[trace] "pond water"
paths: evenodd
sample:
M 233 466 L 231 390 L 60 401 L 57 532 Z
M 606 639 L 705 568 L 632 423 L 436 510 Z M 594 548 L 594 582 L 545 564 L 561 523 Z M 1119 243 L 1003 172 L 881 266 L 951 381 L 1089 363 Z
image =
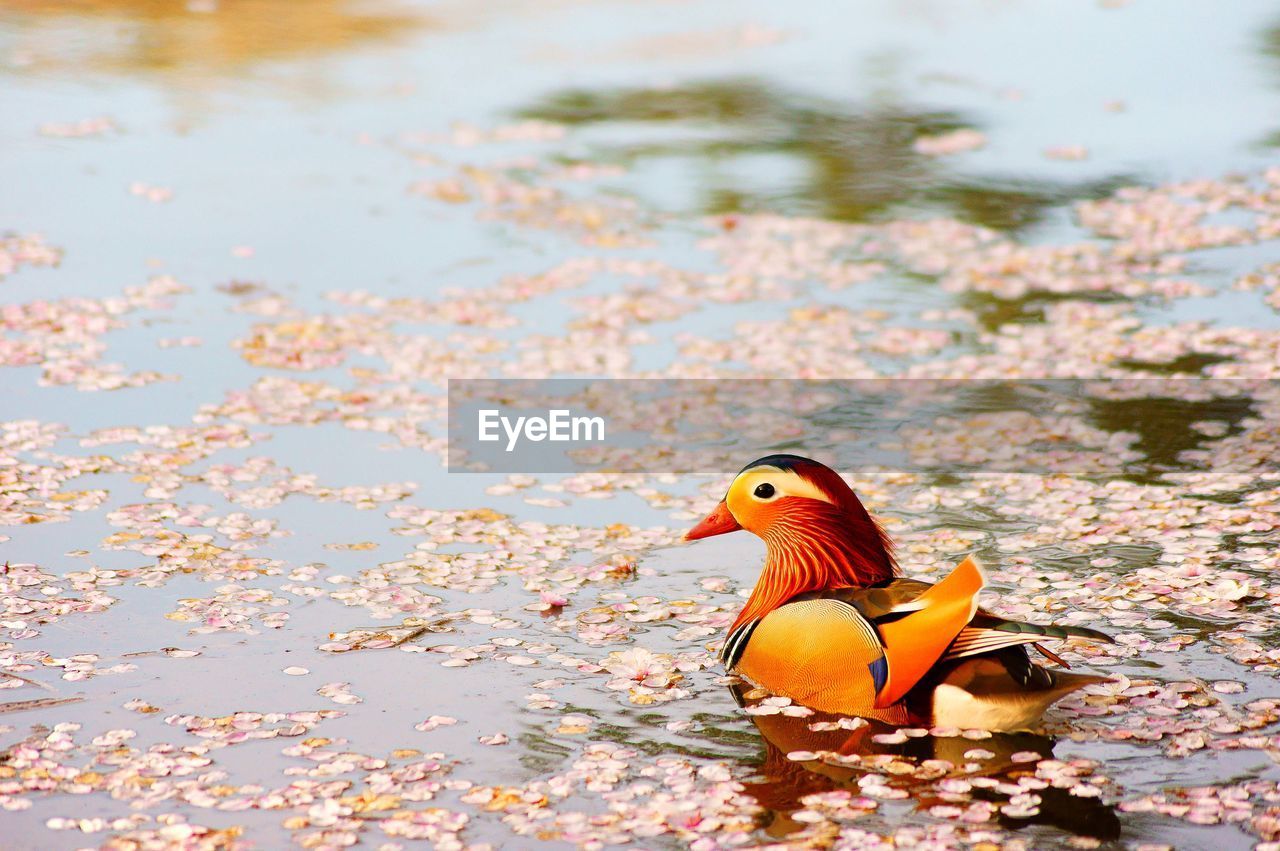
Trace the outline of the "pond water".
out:
M 341 0 L 0 0 L 0 390 L 0 846 L 6 848 L 683 847 L 1278 848 L 1280 435 L 1280 13 L 1267 3 L 1119 2 L 345 2 Z M 1114 677 L 1060 703 L 1035 735 L 887 729 L 821 716 L 751 692 L 718 667 L 717 646 L 756 578 L 764 546 L 746 534 L 680 544 L 744 463 L 781 449 L 836 463 L 897 541 L 905 574 L 936 579 L 969 552 L 985 558 L 993 583 L 983 603 L 1008 616 L 1105 628 L 1118 643 L 1056 648 L 1073 667 Z M 758 405 L 716 422 L 709 456 L 643 451 L 571 472 L 479 474 L 446 471 L 448 379 L 560 377 L 702 379 L 743 406 L 761 377 L 833 382 L 834 402 Z M 888 415 L 893 446 L 873 448 L 844 392 L 878 377 L 996 379 L 1005 390 L 962 393 L 922 420 Z M 672 406 L 628 412 L 668 438 L 685 424 Z M 1043 392 L 1042 379 L 1099 379 Z

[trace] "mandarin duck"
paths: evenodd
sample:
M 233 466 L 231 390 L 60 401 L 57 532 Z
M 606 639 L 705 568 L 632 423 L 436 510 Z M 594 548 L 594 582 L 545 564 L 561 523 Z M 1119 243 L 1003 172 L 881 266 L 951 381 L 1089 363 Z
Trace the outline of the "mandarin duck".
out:
M 683 537 L 691 541 L 746 528 L 766 544 L 765 564 L 753 592 L 731 626 L 720 655 L 726 669 L 771 692 L 823 712 L 864 717 L 892 724 L 1012 731 L 1031 729 L 1049 705 L 1074 690 L 1108 678 L 1042 667 L 1031 660 L 1028 645 L 1065 668 L 1065 662 L 1039 644 L 1048 640 L 1075 638 L 1112 643 L 1105 633 L 1077 626 L 1032 624 L 1006 619 L 978 608 L 977 598 L 987 581 L 979 561 L 969 556 L 936 584 L 900 577 L 889 538 L 841 476 L 821 463 L 795 455 L 769 455 L 748 465 L 735 477 L 723 501 Z

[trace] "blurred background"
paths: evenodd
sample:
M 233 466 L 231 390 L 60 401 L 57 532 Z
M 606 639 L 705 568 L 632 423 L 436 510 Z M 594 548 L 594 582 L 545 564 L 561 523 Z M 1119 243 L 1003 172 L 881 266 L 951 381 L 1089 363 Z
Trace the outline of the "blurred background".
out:
M 616 188 L 666 213 L 773 211 L 853 221 L 938 213 L 1039 239 L 1069 225 L 1068 204 L 1129 182 L 1156 183 L 1256 169 L 1272 160 L 1280 140 L 1280 19 L 1271 4 L 1015 2 L 657 2 L 441 2 L 314 0 L 6 0 L 0 3 L 0 94 L 4 228 L 50 232 L 78 249 L 67 257 L 68 280 L 134 277 L 143 264 L 210 281 L 243 274 L 289 279 L 307 290 L 351 283 L 421 289 L 440 273 L 461 284 L 511 262 L 510 253 L 534 250 L 458 229 L 403 191 L 429 167 L 412 150 L 416 134 L 535 118 L 576 129 L 562 156 L 626 165 Z M 975 132 L 947 156 L 913 144 L 963 128 Z M 147 204 L 126 190 L 137 182 L 172 194 L 172 202 Z M 229 253 L 244 243 L 256 249 L 251 262 Z

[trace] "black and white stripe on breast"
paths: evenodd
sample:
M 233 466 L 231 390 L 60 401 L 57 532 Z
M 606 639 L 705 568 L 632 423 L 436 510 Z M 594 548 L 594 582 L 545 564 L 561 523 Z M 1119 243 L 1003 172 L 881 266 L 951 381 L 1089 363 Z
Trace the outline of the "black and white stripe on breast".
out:
M 760 623 L 760 619 L 753 619 L 742 624 L 732 631 L 727 638 L 721 650 L 720 659 L 726 670 L 732 670 L 740 660 L 747 644 L 755 629 Z

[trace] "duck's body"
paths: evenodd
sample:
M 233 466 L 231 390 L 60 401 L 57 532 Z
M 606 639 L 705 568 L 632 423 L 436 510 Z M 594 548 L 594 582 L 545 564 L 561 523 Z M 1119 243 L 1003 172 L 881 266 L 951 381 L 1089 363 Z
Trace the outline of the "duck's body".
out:
M 1025 645 L 1075 636 L 1109 641 L 1103 634 L 1079 628 L 1044 627 L 1007 621 L 980 611 L 971 615 L 954 583 L 963 579 L 981 589 L 981 573 L 973 559 L 968 559 L 938 586 L 908 579 L 895 579 L 872 588 L 844 588 L 802 594 L 757 620 L 741 625 L 726 643 L 722 656 L 726 667 L 779 694 L 821 711 L 873 718 L 887 723 L 1010 731 L 1030 728 L 1051 703 L 1073 690 L 1106 678 L 1051 670 L 1032 663 Z M 923 599 L 926 606 L 912 610 Z M 944 606 L 951 599 L 960 605 Z
M 1073 636 L 1110 642 L 1106 635 L 1089 629 L 1029 624 L 1006 620 L 978 609 L 977 597 L 987 581 L 977 561 L 969 557 L 937 585 L 898 577 L 889 542 L 842 479 L 823 465 L 797 456 L 770 456 L 743 469 L 719 507 L 685 537 L 693 539 L 745 528 L 765 539 L 768 555 L 759 583 L 732 627 L 721 654 L 726 667 L 774 693 L 821 711 L 862 716 L 894 724 L 917 724 L 1008 731 L 1031 728 L 1049 705 L 1072 690 L 1106 678 L 1051 670 L 1030 662 L 1026 645 Z

